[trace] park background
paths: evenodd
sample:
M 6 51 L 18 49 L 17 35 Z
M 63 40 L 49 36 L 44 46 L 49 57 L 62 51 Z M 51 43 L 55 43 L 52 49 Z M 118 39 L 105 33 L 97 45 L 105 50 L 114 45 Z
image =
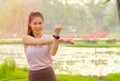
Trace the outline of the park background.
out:
M 27 81 L 29 69 L 24 51 L 22 40 L 23 35 L 26 34 L 27 30 L 28 17 L 31 12 L 34 11 L 32 12 L 38 11 L 42 13 L 44 17 L 44 29 L 43 33 L 47 35 L 51 35 L 53 34 L 54 26 L 61 23 L 63 27 L 61 37 L 66 38 L 73 38 L 75 42 L 75 44 L 74 45 L 70 45 L 60 44 L 59 49 L 56 56 L 53 57 L 53 61 L 54 60 L 52 65 L 55 70 L 55 72 L 57 76 L 58 81 L 120 81 L 120 31 L 119 10 L 116 2 L 120 0 L 0 0 L 0 81 Z

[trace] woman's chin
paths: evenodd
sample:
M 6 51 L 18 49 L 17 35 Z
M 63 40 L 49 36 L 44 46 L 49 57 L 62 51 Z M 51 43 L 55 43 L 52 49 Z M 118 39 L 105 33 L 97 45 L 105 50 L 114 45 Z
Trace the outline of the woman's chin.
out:
M 39 32 L 36 32 L 34 33 L 38 35 L 41 34 L 40 30 Z

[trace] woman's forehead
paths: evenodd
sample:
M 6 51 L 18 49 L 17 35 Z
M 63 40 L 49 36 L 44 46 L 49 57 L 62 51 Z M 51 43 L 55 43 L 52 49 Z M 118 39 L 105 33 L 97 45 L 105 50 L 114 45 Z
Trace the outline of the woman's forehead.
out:
M 34 17 L 32 20 L 32 22 L 43 22 L 42 18 L 40 17 Z

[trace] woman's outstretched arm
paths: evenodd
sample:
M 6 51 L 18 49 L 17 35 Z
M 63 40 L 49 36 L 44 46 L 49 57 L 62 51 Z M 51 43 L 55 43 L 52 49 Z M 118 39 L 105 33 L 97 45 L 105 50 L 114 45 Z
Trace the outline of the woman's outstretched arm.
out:
M 44 45 L 49 45 L 53 43 L 54 39 L 52 37 L 48 37 L 48 39 L 45 39 L 35 38 L 29 35 L 25 35 L 23 38 L 23 43 L 27 45 L 37 45 L 35 44 Z M 71 44 L 72 43 L 72 39 L 60 38 L 58 41 L 58 42 L 69 43 Z
M 23 38 L 23 43 L 27 45 L 37 45 L 35 44 L 43 45 L 47 45 L 52 44 L 53 40 L 54 39 L 49 38 L 51 39 L 45 39 L 35 38 L 31 36 L 27 35 L 26 34 Z

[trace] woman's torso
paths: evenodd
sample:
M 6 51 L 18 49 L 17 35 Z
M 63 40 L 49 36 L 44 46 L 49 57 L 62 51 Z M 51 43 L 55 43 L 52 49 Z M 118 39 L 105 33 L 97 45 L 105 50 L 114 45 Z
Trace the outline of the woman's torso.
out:
M 25 52 L 26 52 L 26 54 L 29 66 L 30 66 L 30 70 L 38 70 L 43 69 L 49 67 L 52 62 L 52 58 L 50 54 L 50 50 L 49 45 L 28 45 Z M 47 37 L 48 36 L 42 35 L 41 39 L 46 39 Z

